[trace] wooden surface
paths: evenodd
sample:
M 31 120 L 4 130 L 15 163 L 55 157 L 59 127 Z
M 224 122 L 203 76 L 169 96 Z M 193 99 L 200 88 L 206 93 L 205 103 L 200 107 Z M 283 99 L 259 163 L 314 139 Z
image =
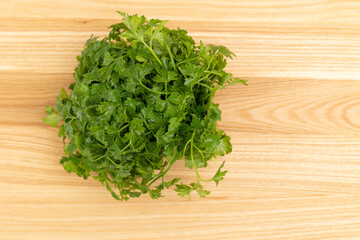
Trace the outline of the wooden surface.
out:
M 360 239 L 360 2 L 356 0 L 291 0 L 223 1 L 213 0 L 151 1 L 137 0 L 127 1 L 105 0 L 89 1 L 1 0 L 0 5 L 0 240 L 49 239 L 55 240 L 102 239 L 238 239 L 253 240 L 284 239 Z M 104 36 L 109 25 L 120 20 L 114 10 L 144 14 L 151 17 L 171 20 L 167 26 L 185 28 L 198 41 L 226 45 L 238 55 L 226 68 L 235 75 L 249 80 L 249 87 L 235 86 L 217 93 L 215 101 L 219 103 L 223 112 L 223 120 L 219 125 L 232 137 L 233 153 L 225 157 L 228 174 L 218 187 L 210 183 L 206 186 L 213 191 L 207 199 L 194 198 L 190 201 L 180 198 L 172 191 L 165 192 L 166 198 L 155 200 L 145 197 L 127 202 L 119 202 L 113 199 L 103 186 L 92 180 L 85 180 L 66 172 L 58 162 L 62 152 L 61 140 L 57 136 L 57 129 L 42 124 L 44 105 L 55 104 L 55 97 L 62 86 L 67 87 L 73 80 L 72 73 L 84 42 L 92 34 Z M 180 161 L 169 173 L 173 176 L 182 176 L 186 183 L 194 179 L 194 172 L 185 170 Z M 204 177 L 212 175 L 219 163 L 201 171 Z

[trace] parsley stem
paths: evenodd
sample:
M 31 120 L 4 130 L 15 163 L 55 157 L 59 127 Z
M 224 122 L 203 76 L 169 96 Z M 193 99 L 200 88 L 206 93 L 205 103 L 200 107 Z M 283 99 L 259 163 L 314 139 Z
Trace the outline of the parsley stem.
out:
M 183 63 L 193 61 L 198 59 L 200 57 L 198 56 L 195 57 L 191 59 L 187 59 L 176 64 L 179 65 Z
M 152 54 L 162 67 L 162 64 L 160 60 L 155 53 L 152 48 L 151 48 L 143 41 L 142 41 Z
M 210 114 L 210 111 L 209 111 L 212 104 L 213 104 L 212 99 L 214 98 L 215 92 L 217 89 L 215 88 L 211 90 L 210 95 L 208 102 L 206 106 L 207 106 L 208 114 Z
M 107 160 L 108 158 L 111 162 L 112 163 L 116 166 L 117 164 L 108 156 L 107 155 Z
M 197 84 L 205 87 L 209 89 L 210 90 L 211 90 L 213 89 L 205 84 L 201 83 L 197 83 Z
M 144 85 L 141 81 L 140 79 L 139 81 L 140 85 L 146 89 L 152 92 L 159 94 L 170 94 L 167 92 L 162 92 L 151 89 Z
M 165 81 L 165 92 L 167 93 L 167 81 Z M 167 100 L 167 94 L 165 96 L 165 100 Z
M 175 71 L 177 69 L 175 63 L 173 56 L 173 54 L 172 54 L 170 49 L 168 45 L 166 45 L 167 50 L 169 54 L 172 64 L 174 68 Z
M 126 124 L 126 125 L 122 127 L 122 128 L 117 131 L 119 133 L 124 129 L 130 125 L 128 124 Z
M 170 169 L 174 164 L 176 161 L 177 160 L 173 160 L 168 167 L 164 172 L 158 174 L 151 182 L 147 184 L 147 188 L 148 187 L 161 177 L 163 177 Z
M 203 153 L 202 149 L 201 151 L 194 143 L 194 146 L 200 153 L 202 157 L 203 161 L 205 161 Z
M 171 60 L 174 70 L 178 70 L 176 67 L 173 55 L 171 52 L 171 51 L 168 45 L 166 45 L 167 50 L 171 59 Z M 167 93 L 167 81 L 165 81 L 165 90 Z M 166 101 L 167 99 L 167 94 L 165 97 Z
M 155 53 L 151 47 L 141 38 L 140 37 L 136 31 L 133 31 L 133 32 L 137 37 L 145 46 L 152 54 L 161 66 L 163 66 L 160 60 Z
M 130 146 L 130 142 L 119 152 L 122 153 Z
M 198 148 L 194 143 L 193 145 L 200 153 L 202 157 L 203 161 L 205 161 L 203 153 L 203 151 Z M 212 178 L 207 180 L 200 178 L 200 177 L 198 174 L 199 179 L 197 180 L 205 182 L 210 182 L 214 180 Z
M 163 172 L 158 174 L 151 182 L 147 184 L 147 188 L 148 187 L 161 177 L 165 175 L 170 169 L 173 166 L 176 161 L 177 160 L 173 160 L 170 164 L 168 168 Z M 195 132 L 193 132 L 193 134 L 191 138 L 185 145 L 183 152 L 182 158 L 184 158 L 185 154 L 188 144 L 192 142 Z
M 86 107 L 86 109 L 92 109 L 90 108 L 98 107 L 98 105 L 94 105 Z
M 221 76 L 223 75 L 217 72 L 205 70 L 204 72 L 214 74 L 220 76 Z
M 151 133 L 153 133 L 153 132 L 150 128 L 145 118 L 144 122 L 146 126 Z
M 200 180 L 201 179 L 196 166 L 195 163 L 193 156 L 193 145 L 194 147 L 193 141 L 195 133 L 195 130 L 192 135 L 191 142 L 190 150 L 191 152 L 191 160 L 195 171 L 197 176 L 197 183 L 195 184 L 199 184 Z
M 205 180 L 203 179 L 199 179 L 204 182 L 209 182 L 213 181 L 213 179 L 209 179 Z
M 198 82 L 199 82 L 207 78 L 211 73 L 208 73 L 208 74 L 198 80 Z
M 94 161 L 96 161 L 106 156 L 107 154 L 107 150 L 106 153 L 103 155 L 93 160 Z
M 187 146 L 192 140 L 192 137 L 185 145 L 183 152 L 183 154 L 182 158 L 184 158 Z

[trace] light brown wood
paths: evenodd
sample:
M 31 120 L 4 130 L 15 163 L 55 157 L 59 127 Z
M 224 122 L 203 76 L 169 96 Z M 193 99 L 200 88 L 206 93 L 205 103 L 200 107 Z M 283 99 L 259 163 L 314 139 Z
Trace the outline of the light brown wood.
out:
M 2 0 L 0 4 L 0 239 L 12 240 L 35 239 L 102 239 L 238 239 L 253 240 L 284 239 L 360 239 L 360 2 L 343 0 L 246 1 L 230 0 L 176 1 L 144 0 L 126 1 L 104 0 L 71 1 L 19 0 Z M 215 99 L 221 106 L 223 119 L 219 125 L 232 137 L 233 153 L 225 157 L 228 174 L 218 187 L 210 183 L 206 185 L 213 193 L 205 199 L 194 196 L 191 201 L 180 198 L 172 191 L 166 191 L 164 199 L 152 200 L 148 197 L 122 202 L 115 201 L 102 185 L 92 180 L 85 180 L 66 172 L 58 162 L 62 154 L 61 140 L 57 136 L 57 129 L 42 124 L 44 105 L 55 104 L 55 98 L 62 86 L 67 87 L 73 80 L 72 73 L 85 40 L 92 34 L 103 36 L 107 33 L 107 27 L 120 20 L 115 10 L 144 14 L 148 17 L 170 19 L 168 26 L 185 28 L 198 41 L 226 45 L 238 56 L 228 64 L 228 70 L 238 76 L 249 80 L 249 86 L 234 86 L 218 93 Z M 195 178 L 193 172 L 185 169 L 179 161 L 170 172 L 170 176 L 182 176 L 185 183 Z M 219 163 L 200 170 L 204 177 L 211 176 Z

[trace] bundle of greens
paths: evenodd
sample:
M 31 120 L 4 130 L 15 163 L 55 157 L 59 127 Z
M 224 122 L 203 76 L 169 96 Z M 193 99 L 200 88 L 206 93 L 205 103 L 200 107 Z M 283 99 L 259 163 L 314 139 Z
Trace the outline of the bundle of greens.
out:
M 65 156 L 59 161 L 68 172 L 73 172 L 85 179 L 90 176 L 104 184 L 115 199 L 124 200 L 147 193 L 154 199 L 161 197 L 162 190 L 175 185 L 175 191 L 181 196 L 190 196 L 191 191 L 195 191 L 202 197 L 209 195 L 209 191 L 203 189 L 201 182 L 215 181 L 216 185 L 223 179 L 227 171 L 223 171 L 224 161 L 212 178 L 205 180 L 199 176 L 198 168 L 206 167 L 209 160 L 218 155 L 222 156 L 231 152 L 230 137 L 217 128 L 216 122 L 221 119 L 221 112 L 216 104 L 212 101 L 216 91 L 236 83 L 246 84 L 245 80 L 233 78 L 232 74 L 224 71 L 226 64 L 226 57 L 231 58 L 234 54 L 224 46 L 204 45 L 201 41 L 198 47 L 184 29 L 172 30 L 164 27 L 166 21 L 156 19 L 146 20 L 145 16 L 131 15 L 120 12 L 123 22 L 110 26 L 110 34 L 102 40 L 92 36 L 86 43 L 85 47 L 78 59 L 79 63 L 74 72 L 75 82 L 70 85 L 70 97 L 63 88 L 58 96 L 56 107 L 46 106 L 47 115 L 42 121 L 52 126 L 57 126 L 63 120 L 59 130 L 59 137 L 63 138 Z M 174 164 L 179 159 L 184 160 L 186 168 L 194 169 L 197 181 L 189 184 L 179 183 L 180 178 L 169 179 L 165 180 L 165 176 Z

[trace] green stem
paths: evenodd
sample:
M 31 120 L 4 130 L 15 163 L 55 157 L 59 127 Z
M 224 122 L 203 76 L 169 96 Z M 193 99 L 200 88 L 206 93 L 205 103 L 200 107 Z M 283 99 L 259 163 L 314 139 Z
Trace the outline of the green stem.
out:
M 92 109 L 90 108 L 98 107 L 98 105 L 94 105 L 86 107 L 86 109 Z
M 124 129 L 130 125 L 128 124 L 126 124 L 126 125 L 122 127 L 122 128 L 117 131 L 119 133 Z
M 199 82 L 207 78 L 211 73 L 208 73 L 208 74 L 198 80 L 198 82 Z
M 194 144 L 193 146 L 199 151 L 202 157 L 203 161 L 205 161 L 204 154 L 203 156 L 203 151 L 201 150 Z
M 182 158 L 184 158 L 187 146 L 192 140 L 192 137 L 185 145 L 183 152 L 183 154 Z
M 107 160 L 108 158 L 111 162 L 112 163 L 116 166 L 117 164 L 108 156 Z
M 151 133 L 153 133 L 148 124 L 145 118 L 144 122 L 146 126 Z
M 207 74 L 203 77 L 198 80 L 197 80 L 196 84 L 198 84 L 207 88 L 211 90 L 215 89 L 214 88 L 210 88 L 212 87 L 205 85 L 207 84 L 200 83 L 201 81 L 209 77 L 212 73 L 209 73 Z
M 130 146 L 130 142 L 119 152 L 122 153 Z
M 205 87 L 209 89 L 210 90 L 214 89 L 210 87 L 205 84 L 201 83 L 197 83 L 197 84 Z
M 147 188 L 148 187 L 152 184 L 158 179 L 166 174 L 170 169 L 176 161 L 175 159 L 164 172 L 158 174 L 151 182 L 147 184 Z M 184 158 L 186 150 L 187 147 L 190 142 L 192 142 L 194 134 L 196 133 L 194 131 L 192 137 L 187 143 L 186 143 L 184 148 L 182 158 Z
M 141 42 L 145 45 L 155 58 L 162 67 L 162 64 L 160 60 L 155 53 L 151 47 L 141 38 L 140 37 L 137 33 L 138 32 L 134 31 L 133 32 Z
M 216 88 L 215 88 L 211 90 L 210 95 L 208 102 L 206 106 L 208 111 L 208 114 L 210 114 L 209 108 L 210 109 L 212 103 L 212 99 L 213 99 L 215 94 Z
M 175 63 L 173 55 L 168 45 L 166 45 L 166 47 L 170 57 L 174 70 L 178 71 L 178 70 Z M 165 81 L 165 90 L 167 93 L 167 81 Z M 165 100 L 167 100 L 167 94 L 165 97 Z
M 223 75 L 217 72 L 205 70 L 204 72 L 214 74 L 220 76 L 221 76 Z
M 195 57 L 191 59 L 187 59 L 176 64 L 179 65 L 183 63 L 188 62 L 195 60 L 196 60 L 200 57 L 198 56 Z
M 199 180 L 205 182 L 209 182 L 213 181 L 213 179 L 203 180 L 205 179 L 201 179 Z
M 194 131 L 192 136 L 190 149 L 191 153 L 191 160 L 195 171 L 197 176 L 197 180 L 196 184 L 199 184 L 200 180 L 201 179 L 196 166 L 195 163 L 193 156 L 193 149 L 194 143 L 193 145 L 193 140 L 195 133 L 195 131 Z
M 167 92 L 167 81 L 165 81 L 165 92 Z M 165 100 L 167 100 L 167 93 L 165 96 Z
M 203 179 L 199 176 L 198 172 L 194 163 L 194 161 L 191 163 L 193 163 L 195 170 L 197 174 L 198 180 L 197 178 L 197 183 L 201 182 L 199 181 L 205 182 L 209 182 L 213 181 L 213 179 L 209 179 L 207 180 Z M 192 140 L 192 146 L 196 148 L 200 153 L 202 157 L 203 161 L 205 161 L 204 154 L 203 156 L 203 151 L 198 148 L 195 144 L 194 145 Z
M 173 160 L 172 164 L 171 162 L 167 169 L 163 172 L 158 174 L 157 177 L 154 178 L 151 182 L 147 184 L 147 188 L 148 187 L 151 185 L 157 180 L 161 177 L 162 177 L 169 171 L 171 167 L 175 164 L 176 160 Z
M 107 155 L 107 151 L 105 154 L 93 160 L 94 161 L 96 161 L 106 156 Z
M 173 56 L 170 49 L 168 45 L 166 45 L 167 50 L 171 59 L 172 64 L 174 68 L 175 71 L 177 69 L 175 63 Z
M 144 85 L 141 81 L 140 79 L 139 81 L 140 85 L 146 89 L 152 92 L 159 94 L 170 94 L 166 91 L 167 92 L 162 92 L 151 89 Z

